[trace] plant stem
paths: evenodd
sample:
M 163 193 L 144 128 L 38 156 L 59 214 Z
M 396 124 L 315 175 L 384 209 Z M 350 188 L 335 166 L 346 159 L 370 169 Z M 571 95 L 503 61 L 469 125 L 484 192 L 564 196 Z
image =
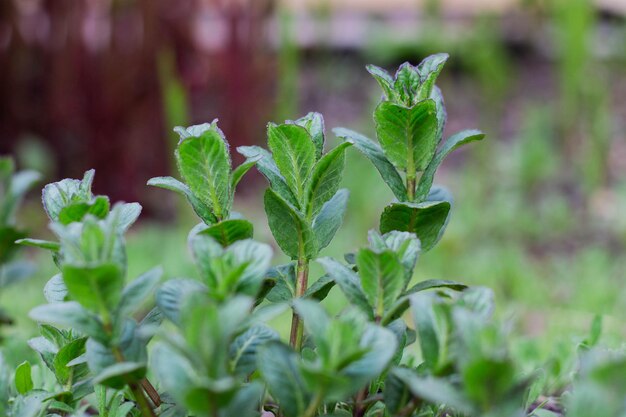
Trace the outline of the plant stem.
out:
M 147 399 L 144 395 L 144 393 L 142 389 L 137 383 L 133 382 L 134 383 L 129 383 L 129 387 L 135 398 L 138 407 L 144 417 L 157 417 L 153 410 Z
M 415 197 L 416 178 L 414 173 L 410 175 L 407 171 L 406 183 L 407 191 L 407 197 L 409 201 L 413 201 Z
M 318 391 L 314 398 L 311 400 L 307 408 L 302 415 L 302 417 L 314 417 L 319 406 L 323 399 L 324 393 L 323 391 Z
M 309 263 L 307 259 L 301 257 L 298 261 L 297 267 L 296 286 L 296 298 L 302 297 L 308 288 L 308 281 Z M 303 324 L 295 311 L 293 312 L 290 339 L 290 345 L 297 351 L 301 350 L 303 338 Z

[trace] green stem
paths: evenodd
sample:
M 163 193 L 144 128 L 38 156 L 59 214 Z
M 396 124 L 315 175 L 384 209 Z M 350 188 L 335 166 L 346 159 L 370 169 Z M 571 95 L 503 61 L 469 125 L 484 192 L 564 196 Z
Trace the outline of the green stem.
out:
M 302 417 L 314 417 L 317 411 L 317 409 L 320 405 L 323 399 L 324 393 L 323 391 L 318 391 L 314 398 L 311 400 L 307 408 L 302 415 Z
M 298 261 L 297 267 L 296 286 L 296 298 L 302 297 L 305 293 L 308 287 L 308 281 L 309 263 L 307 259 L 301 257 Z M 295 311 L 293 312 L 290 339 L 290 344 L 295 350 L 300 351 L 302 346 L 303 338 L 303 324 Z
M 409 201 L 413 201 L 415 197 L 416 179 L 415 174 L 411 174 L 407 173 L 406 182 L 407 192 L 407 196 Z
M 138 384 L 133 382 L 134 383 L 129 383 L 129 387 L 135 398 L 138 407 L 140 411 L 144 417 L 157 417 L 144 394 L 143 390 Z

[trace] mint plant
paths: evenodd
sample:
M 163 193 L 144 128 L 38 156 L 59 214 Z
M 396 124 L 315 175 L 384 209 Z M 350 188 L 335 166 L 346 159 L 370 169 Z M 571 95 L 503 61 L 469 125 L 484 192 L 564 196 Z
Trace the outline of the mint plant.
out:
M 25 232 L 16 224 L 16 213 L 26 193 L 41 178 L 38 173 L 30 170 L 15 172 L 15 165 L 13 159 L 6 157 L 0 157 L 0 290 L 29 277 L 33 273 L 34 267 L 31 263 L 14 259 L 18 248 L 14 241 L 25 236 Z M 0 308 L 0 325 L 12 324 L 12 318 Z
M 176 191 L 185 197 L 202 221 L 188 235 L 187 242 L 199 274 L 165 280 L 157 267 L 128 282 L 124 234 L 141 214 L 138 203 L 109 203 L 108 197 L 92 195 L 93 171 L 88 171 L 82 180 L 67 179 L 45 186 L 42 201 L 57 241 L 22 239 L 18 243 L 50 250 L 60 271 L 43 288 L 48 304 L 34 308 L 30 316 L 40 323 L 40 335 L 28 343 L 40 355 L 43 366 L 24 362 L 13 372 L 0 360 L 0 411 L 9 416 L 198 417 L 433 416 L 545 416 L 533 406 L 537 397 L 532 374 L 524 374 L 510 354 L 506 330 L 493 320 L 493 293 L 486 288 L 469 288 L 462 283 L 436 279 L 413 283 L 413 276 L 422 252 L 432 248 L 442 233 L 449 214 L 449 194 L 432 184 L 436 169 L 447 154 L 462 143 L 483 138 L 477 131 L 458 133 L 439 146 L 445 120 L 443 102 L 434 82 L 447 56 L 437 54 L 416 67 L 403 64 L 394 79 L 376 67 L 368 68 L 383 86 L 384 95 L 375 115 L 380 145 L 344 128 L 335 132 L 346 141 L 325 153 L 324 119 L 317 112 L 284 124 L 268 124 L 269 151 L 257 146 L 237 148 L 248 160 L 233 171 L 228 142 L 215 123 L 175 129 L 182 136 L 175 152 L 183 182 L 170 177 L 153 178 L 148 184 Z M 341 225 L 349 192 L 339 188 L 347 149 L 353 145 L 371 159 L 398 199 L 382 214 L 380 231 L 369 231 L 367 245 L 341 260 L 320 256 Z M 268 222 L 279 248 L 292 259 L 288 264 L 272 266 L 273 247 L 253 239 L 252 224 L 233 211 L 235 188 L 242 177 L 254 164 L 270 183 L 263 197 Z M 336 286 L 349 303 L 339 314 L 329 314 L 321 303 Z M 576 386 L 601 386 L 611 380 L 607 366 L 600 365 Z M 282 335 L 268 323 L 290 311 L 292 324 L 289 336 Z M 319 262 L 325 273 L 309 284 L 310 262 Z M 583 410 L 584 401 L 569 400 L 572 410 Z
M 380 229 L 383 234 L 393 230 L 414 232 L 421 242 L 424 251 L 430 250 L 441 238 L 448 221 L 452 200 L 451 194 L 441 187 L 432 187 L 436 171 L 446 156 L 455 149 L 466 143 L 483 139 L 484 134 L 476 130 L 467 130 L 456 133 L 443 142 L 443 134 L 447 116 L 441 90 L 434 84 L 448 58 L 448 54 L 437 54 L 429 57 L 416 66 L 405 63 L 397 71 L 394 77 L 379 67 L 370 64 L 367 69 L 383 89 L 383 95 L 374 113 L 378 144 L 359 133 L 343 128 L 334 129 L 335 134 L 351 143 L 373 163 L 398 200 L 385 208 L 380 220 Z

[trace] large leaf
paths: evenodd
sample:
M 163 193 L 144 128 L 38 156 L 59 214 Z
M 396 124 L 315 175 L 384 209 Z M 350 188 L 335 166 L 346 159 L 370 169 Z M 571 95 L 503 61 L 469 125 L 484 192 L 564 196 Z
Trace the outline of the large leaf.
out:
M 413 233 L 419 238 L 421 242 L 422 250 L 427 251 L 431 249 L 439 241 L 442 236 L 446 226 L 451 206 L 448 201 L 431 201 L 419 203 L 392 203 L 385 208 L 381 216 L 380 225 L 380 231 L 384 234 L 393 231 L 403 231 Z
M 410 297 L 412 317 L 419 335 L 420 345 L 425 366 L 434 373 L 438 372 L 445 367 L 449 359 L 447 356 L 450 333 L 451 333 L 449 311 L 447 306 L 437 301 L 432 296 L 421 294 L 417 294 Z
M 350 142 L 373 163 L 383 179 L 385 181 L 399 201 L 407 201 L 407 196 L 406 187 L 398 171 L 385 155 L 380 145 L 365 136 L 351 130 L 343 128 L 335 128 L 333 131 L 335 135 Z
M 328 275 L 333 278 L 351 304 L 365 313 L 370 319 L 374 319 L 372 308 L 361 286 L 358 275 L 353 271 L 335 260 L 331 258 L 321 258 L 317 260 L 323 267 Z
M 278 402 L 286 417 L 298 417 L 302 416 L 310 401 L 311 395 L 307 391 L 300 372 L 298 362 L 298 355 L 292 349 L 277 341 L 271 341 L 263 346 L 258 353 L 258 368 L 272 395 Z
M 370 305 L 374 307 L 377 316 L 382 317 L 385 311 L 389 309 L 393 304 L 402 291 L 405 278 L 405 271 L 396 254 L 390 250 L 386 250 L 379 253 L 367 248 L 359 250 L 356 260 L 363 290 L 367 297 Z
M 375 110 L 374 116 L 378 138 L 387 157 L 398 169 L 404 169 L 411 175 L 416 171 L 423 171 L 434 156 L 438 142 L 437 133 L 438 123 L 436 113 L 436 106 L 434 100 L 426 99 L 409 108 L 386 101 L 382 102 Z
M 120 300 L 124 282 L 122 274 L 118 266 L 114 264 L 103 264 L 96 266 L 84 266 L 65 265 L 63 268 L 63 279 L 71 297 L 87 309 L 105 314 L 111 312 L 118 304 Z
M 343 142 L 325 155 L 315 164 L 307 189 L 307 198 L 306 213 L 308 218 L 311 219 L 317 215 L 323 206 L 337 191 L 342 178 L 345 162 L 345 150 L 353 144 L 347 142 Z
M 125 287 L 122 293 L 121 299 L 117 308 L 117 317 L 122 318 L 132 314 L 141 308 L 143 303 L 149 295 L 153 294 L 156 286 L 159 282 L 163 274 L 163 269 L 160 267 L 156 267 L 141 275 Z
M 265 176 L 274 191 L 295 207 L 299 207 L 299 204 L 294 194 L 289 187 L 285 179 L 280 172 L 271 154 L 264 149 L 257 146 L 243 146 L 237 148 L 237 151 L 248 159 L 262 157 L 256 162 L 256 167 L 263 176 Z
M 279 335 L 274 330 L 264 325 L 255 325 L 237 337 L 230 346 L 230 359 L 232 368 L 238 375 L 245 376 L 254 372 L 257 367 L 257 353 L 259 348 L 264 344 L 272 340 L 279 340 Z
M 318 253 L 316 238 L 310 227 L 299 213 L 288 203 L 271 189 L 267 189 L 265 193 L 264 203 L 270 229 L 280 248 L 289 256 L 293 259 L 297 259 L 302 256 L 310 259 Z
M 310 135 L 305 128 L 294 124 L 286 124 L 278 125 L 270 124 L 268 127 L 268 144 L 276 164 L 280 172 L 301 206 L 302 206 L 305 200 L 306 185 L 312 172 L 316 159 L 315 155 L 316 151 L 315 147 Z
M 485 134 L 477 130 L 465 130 L 455 134 L 448 138 L 444 144 L 427 166 L 418 184 L 416 192 L 416 201 L 422 201 L 427 197 L 433 183 L 436 171 L 446 156 L 455 149 L 467 143 L 482 140 Z
M 156 302 L 158 307 L 168 319 L 179 325 L 182 306 L 188 297 L 195 293 L 202 292 L 206 292 L 206 287 L 197 281 L 189 279 L 173 279 L 166 282 L 157 290 L 156 297 Z
M 171 177 L 156 177 L 149 180 L 147 184 L 148 185 L 166 189 L 176 192 L 185 197 L 191 205 L 196 214 L 207 224 L 214 224 L 217 220 L 211 209 L 211 207 L 203 202 L 192 193 L 188 186 L 177 180 Z
M 189 137 L 181 141 L 176 152 L 179 169 L 192 193 L 205 204 L 210 207 L 218 220 L 226 218 L 229 212 L 231 203 L 230 184 L 231 165 L 227 146 L 223 134 L 215 124 L 210 129 L 205 131 L 198 137 Z
M 16 368 L 14 380 L 16 389 L 18 393 L 23 395 L 27 393 L 32 390 L 34 386 L 31 373 L 31 366 L 28 361 L 24 361 Z
M 210 236 L 219 242 L 223 246 L 225 247 L 230 245 L 237 241 L 252 238 L 253 234 L 253 225 L 249 221 L 241 219 L 228 219 L 230 220 L 225 220 L 204 229 L 197 234 L 207 235 Z
M 349 195 L 349 191 L 345 189 L 341 189 L 329 200 L 324 204 L 318 214 L 313 221 L 312 228 L 314 234 L 317 242 L 317 249 L 318 251 L 329 245 L 338 230 L 342 224 L 346 209 Z

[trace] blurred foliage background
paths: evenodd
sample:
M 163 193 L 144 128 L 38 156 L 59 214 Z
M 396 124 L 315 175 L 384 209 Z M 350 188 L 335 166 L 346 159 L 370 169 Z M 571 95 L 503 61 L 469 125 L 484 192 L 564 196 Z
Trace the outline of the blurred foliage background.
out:
M 439 81 L 449 111 L 447 134 L 466 128 L 481 128 L 488 138 L 447 160 L 437 180 L 451 189 L 456 201 L 447 235 L 435 249 L 423 255 L 415 279 L 441 278 L 494 287 L 501 314 L 525 337 L 542 336 L 540 346 L 518 345 L 525 355 L 551 355 L 556 342 L 584 332 L 595 313 L 606 315 L 607 337 L 623 337 L 626 333 L 622 318 L 626 303 L 626 136 L 626 0 L 282 0 L 3 0 L 0 4 L 0 154 L 14 154 L 20 167 L 41 170 L 48 182 L 96 168 L 95 191 L 116 200 L 139 201 L 144 207 L 144 217 L 129 241 L 130 277 L 162 263 L 169 277 L 193 275 L 185 245 L 186 232 L 197 220 L 168 192 L 144 186 L 148 178 L 172 172 L 173 127 L 217 119 L 232 145 L 265 144 L 265 122 L 296 118 L 312 110 L 325 114 L 328 141 L 334 141 L 329 128 L 343 125 L 373 135 L 372 113 L 380 91 L 364 69 L 366 62 L 392 69 L 405 61 L 416 63 L 430 53 L 445 51 L 452 56 Z M 391 197 L 371 164 L 355 153 L 350 155 L 345 186 L 352 191 L 347 221 L 326 254 L 337 257 L 365 243 L 364 229 L 377 227 L 378 216 Z M 36 278 L 0 293 L 0 303 L 19 320 L 9 341 L 17 347 L 35 330 L 26 312 L 44 299 L 40 289 L 54 269 L 50 259 L 28 251 L 40 264 Z M 265 182 L 249 177 L 235 207 L 255 221 L 257 239 L 271 242 L 260 200 Z M 36 194 L 19 218 L 36 236 L 46 236 L 45 219 Z M 330 308 L 341 308 L 341 295 L 336 292 L 328 301 Z

